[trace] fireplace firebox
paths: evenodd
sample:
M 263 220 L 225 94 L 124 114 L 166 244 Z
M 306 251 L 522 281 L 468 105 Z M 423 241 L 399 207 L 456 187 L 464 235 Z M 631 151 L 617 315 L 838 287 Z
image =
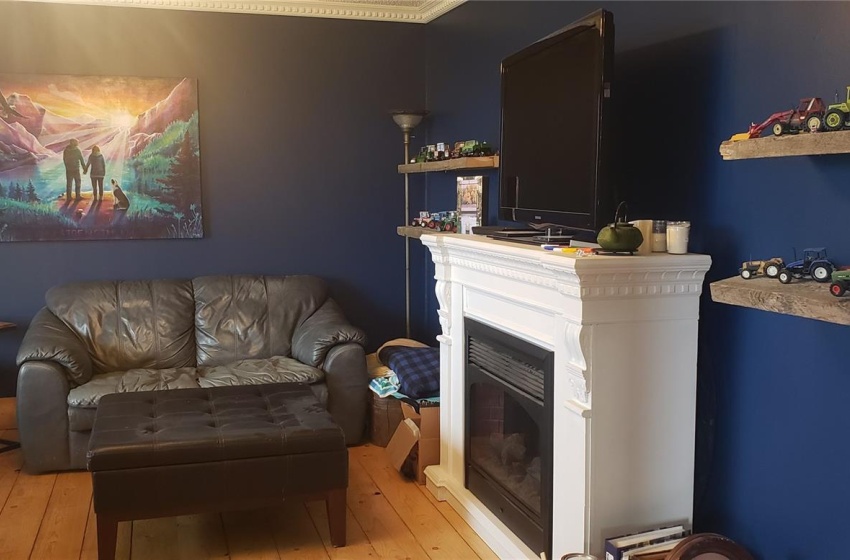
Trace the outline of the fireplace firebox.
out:
M 465 377 L 466 397 L 465 464 L 465 485 L 481 502 L 533 551 L 551 557 L 552 511 L 552 472 L 553 382 L 554 353 L 466 317 Z

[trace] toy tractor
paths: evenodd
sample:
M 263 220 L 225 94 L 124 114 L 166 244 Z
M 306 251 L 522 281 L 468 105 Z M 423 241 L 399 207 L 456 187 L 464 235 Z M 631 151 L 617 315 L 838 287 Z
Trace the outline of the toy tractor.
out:
M 850 126 L 850 85 L 847 86 L 847 100 L 838 104 L 838 95 L 836 92 L 836 103 L 831 105 L 827 109 L 826 115 L 824 118 L 824 125 L 828 131 L 834 131 Z
M 784 265 L 783 258 L 775 257 L 767 260 L 755 260 L 743 262 L 739 271 L 740 276 L 744 279 L 750 279 L 756 276 L 764 275 L 770 278 L 777 278 Z
M 811 248 L 803 250 L 803 259 L 797 260 L 788 264 L 780 270 L 778 277 L 779 281 L 784 284 L 788 284 L 794 279 L 798 279 L 806 277 L 810 277 L 820 283 L 829 282 L 833 271 L 837 268 L 827 257 L 825 248 Z
M 832 283 L 830 285 L 830 293 L 834 296 L 839 297 L 843 296 L 848 288 L 850 288 L 850 269 L 841 269 L 833 272 L 831 276 Z
M 469 157 L 488 156 L 493 155 L 493 151 L 487 142 L 480 142 L 473 140 L 465 142 L 461 150 L 461 157 Z
M 422 146 L 418 154 L 413 158 L 412 158 L 410 163 L 425 163 L 428 159 L 428 146 Z
M 774 113 L 759 125 L 752 123 L 748 132 L 734 135 L 730 140 L 735 141 L 747 139 L 758 138 L 765 129 L 770 128 L 775 136 L 807 130 L 811 132 L 822 130 L 824 115 L 826 108 L 822 98 L 803 98 L 796 109 Z

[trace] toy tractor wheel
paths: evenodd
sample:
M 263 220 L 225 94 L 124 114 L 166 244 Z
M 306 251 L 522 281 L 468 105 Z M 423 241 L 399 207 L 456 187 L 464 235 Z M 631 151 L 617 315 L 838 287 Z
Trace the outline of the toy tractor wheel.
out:
M 841 111 L 837 109 L 833 109 L 827 113 L 825 117 L 824 122 L 826 129 L 830 131 L 834 131 L 838 130 L 842 128 L 845 120 L 845 114 Z
M 784 284 L 788 284 L 792 281 L 792 277 L 791 273 L 787 270 L 784 269 L 779 272 L 778 278 L 780 282 Z
M 830 293 L 836 297 L 840 297 L 844 295 L 846 290 L 843 284 L 838 282 L 833 282 L 830 286 Z
M 822 127 L 823 121 L 820 115 L 812 115 L 807 119 L 806 124 L 807 129 L 811 132 L 815 132 L 820 131 Z
M 786 128 L 782 123 L 778 122 L 773 125 L 772 130 L 773 134 L 776 136 L 780 136 L 784 133 L 786 132 Z
M 775 278 L 779 275 L 780 269 L 779 265 L 775 264 L 768 264 L 765 268 L 765 273 L 767 277 L 771 278 Z
M 744 279 L 751 279 L 752 277 L 752 273 L 751 271 L 747 269 L 743 269 L 742 271 L 741 269 L 740 276 Z
M 812 278 L 818 282 L 823 283 L 830 281 L 831 276 L 832 272 L 832 267 L 828 264 L 824 263 L 820 263 L 811 268 L 811 274 Z

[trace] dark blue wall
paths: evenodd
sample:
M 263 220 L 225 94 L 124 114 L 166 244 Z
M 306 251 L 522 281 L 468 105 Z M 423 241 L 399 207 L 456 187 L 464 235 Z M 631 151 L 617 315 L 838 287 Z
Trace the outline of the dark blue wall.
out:
M 843 3 L 688 3 L 469 2 L 428 26 L 428 107 L 433 113 L 426 130 L 429 142 L 471 138 L 499 141 L 499 64 L 502 58 L 597 8 L 606 7 L 615 14 L 617 41 L 614 88 L 616 175 L 620 187 L 629 189 L 635 217 L 666 217 L 692 220 L 692 250 L 713 256 L 709 281 L 734 275 L 741 259 L 792 256 L 792 249 L 824 244 L 838 263 L 850 263 L 850 244 L 841 233 L 850 213 L 850 155 L 723 162 L 717 152 L 719 142 L 769 114 L 795 105 L 801 97 L 820 96 L 828 101 L 850 81 L 845 61 L 850 48 L 850 5 Z M 850 461 L 850 421 L 846 412 L 850 385 L 850 369 L 845 368 L 848 327 L 717 304 L 704 295 L 701 311 L 695 529 L 717 530 L 741 542 L 763 560 L 831 559 L 840 557 L 834 541 L 850 527 L 848 465 Z M 412 206 L 436 210 L 453 207 L 454 175 L 429 174 Z M 437 333 L 433 284 L 423 280 L 415 287 L 421 302 L 416 328 L 423 338 Z M 424 252 L 418 252 L 416 264 L 424 278 L 434 275 Z
M 43 293 L 52 285 L 87 279 L 139 279 L 227 273 L 314 274 L 327 278 L 351 321 L 366 329 L 373 347 L 404 332 L 403 243 L 394 231 L 403 213 L 403 182 L 394 168 L 402 158 L 402 134 L 389 115 L 391 108 L 424 106 L 424 26 L 309 18 L 2 2 L 0 8 L 2 57 L 0 73 L 19 73 L 196 77 L 199 85 L 201 161 L 205 239 L 175 240 L 1 244 L 0 256 L 0 319 L 19 323 L 20 329 L 0 332 L 0 395 L 13 394 L 15 375 L 13 360 L 28 321 L 43 304 Z
M 497 143 L 499 127 L 499 62 L 503 57 L 600 6 L 613 10 L 617 26 L 616 101 L 618 182 L 633 191 L 634 217 L 663 216 L 689 218 L 694 222 L 692 249 L 714 257 L 710 280 L 733 275 L 739 260 L 792 253 L 792 247 L 826 245 L 837 261 L 850 264 L 850 245 L 839 234 L 850 212 L 850 155 L 725 162 L 716 154 L 719 141 L 807 95 L 827 97 L 850 81 L 845 61 L 850 48 L 850 5 L 843 3 L 686 3 L 470 2 L 426 26 L 314 19 L 2 2 L 1 72 L 198 77 L 199 84 L 202 175 L 207 238 L 199 240 L 0 244 L 0 318 L 26 326 L 50 285 L 82 279 L 180 277 L 219 273 L 310 273 L 326 276 L 353 321 L 367 328 L 373 345 L 399 334 L 403 327 L 403 244 L 393 233 L 403 207 L 402 179 L 394 170 L 401 157 L 401 134 L 385 113 L 389 108 L 426 106 L 433 112 L 413 143 L 478 138 Z M 850 373 L 843 367 L 846 327 L 715 304 L 703 298 L 700 344 L 696 529 L 721 531 L 750 547 L 761 560 L 837 559 L 835 542 L 850 526 L 850 484 L 845 473 L 850 457 L 845 395 L 850 395 Z M 431 264 L 414 242 L 414 336 L 431 342 L 437 331 Z M 411 175 L 412 210 L 453 208 L 455 174 Z M 0 388 L 10 395 L 14 384 L 13 358 L 24 329 L 0 333 Z M 498 176 L 489 174 L 494 196 Z

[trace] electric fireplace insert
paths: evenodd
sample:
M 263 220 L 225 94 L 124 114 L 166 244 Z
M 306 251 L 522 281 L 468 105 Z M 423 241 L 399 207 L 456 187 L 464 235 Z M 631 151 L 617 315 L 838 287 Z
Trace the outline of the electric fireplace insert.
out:
M 467 488 L 518 537 L 537 554 L 545 551 L 547 559 L 551 557 L 552 513 L 552 428 L 553 421 L 552 382 L 555 353 L 466 317 L 465 379 L 466 399 L 465 459 L 465 483 Z

